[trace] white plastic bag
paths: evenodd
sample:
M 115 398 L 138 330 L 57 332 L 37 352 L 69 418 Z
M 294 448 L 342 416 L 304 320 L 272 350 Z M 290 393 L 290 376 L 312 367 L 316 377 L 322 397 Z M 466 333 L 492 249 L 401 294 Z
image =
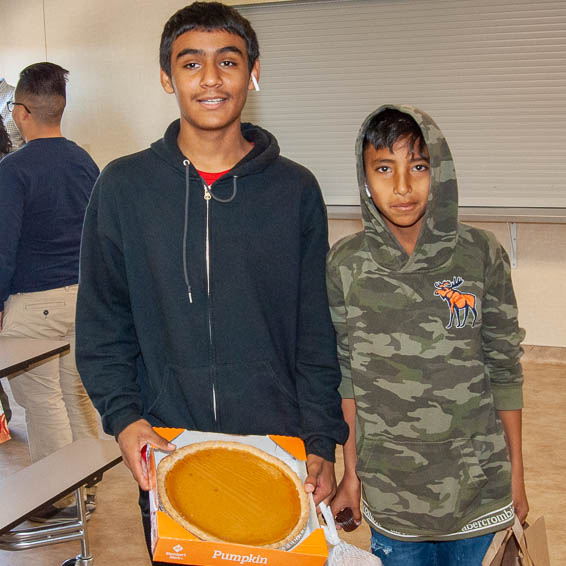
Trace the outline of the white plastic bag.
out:
M 331 510 L 322 501 L 318 506 L 327 524 L 323 528 L 327 542 L 331 546 L 326 566 L 382 566 L 381 560 L 377 557 L 370 553 L 344 541 L 338 536 Z

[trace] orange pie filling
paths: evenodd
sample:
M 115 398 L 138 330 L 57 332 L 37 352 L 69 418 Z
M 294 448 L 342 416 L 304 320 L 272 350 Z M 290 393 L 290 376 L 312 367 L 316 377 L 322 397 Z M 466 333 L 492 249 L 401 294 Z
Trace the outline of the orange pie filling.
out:
M 157 472 L 161 479 L 160 498 L 169 514 L 199 538 L 266 547 L 282 547 L 294 541 L 304 530 L 308 516 L 308 503 L 301 483 L 296 474 L 285 464 L 278 459 L 258 449 L 241 443 L 211 441 L 190 445 L 178 450 L 161 462 L 159 467 L 170 458 L 175 457 L 175 462 L 168 464 L 166 474 Z

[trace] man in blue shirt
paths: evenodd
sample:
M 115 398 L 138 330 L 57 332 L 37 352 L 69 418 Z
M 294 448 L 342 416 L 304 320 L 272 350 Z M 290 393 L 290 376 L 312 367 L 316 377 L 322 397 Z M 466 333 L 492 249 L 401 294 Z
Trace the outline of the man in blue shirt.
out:
M 99 435 L 95 411 L 84 389 L 74 361 L 74 324 L 78 277 L 79 251 L 83 219 L 92 188 L 99 172 L 98 167 L 86 152 L 61 134 L 61 120 L 66 102 L 66 70 L 55 64 L 46 62 L 32 65 L 22 71 L 12 100 L 8 104 L 13 118 L 26 143 L 24 147 L 3 159 L 0 165 L 0 312 L 1 336 L 66 340 L 71 344 L 71 352 L 53 358 L 11 378 L 10 383 L 15 400 L 24 408 L 32 463 L 77 439 Z M 50 509 L 47 515 L 55 514 L 58 509 Z

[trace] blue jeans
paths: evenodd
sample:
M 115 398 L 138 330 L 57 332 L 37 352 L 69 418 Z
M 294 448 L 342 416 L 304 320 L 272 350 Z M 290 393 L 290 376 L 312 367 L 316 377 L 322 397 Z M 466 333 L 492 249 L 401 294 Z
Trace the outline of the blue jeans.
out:
M 434 542 L 418 542 L 400 541 L 383 536 L 371 528 L 371 552 L 380 558 L 384 566 L 481 566 L 482 560 L 492 540 L 494 533 L 461 540 Z

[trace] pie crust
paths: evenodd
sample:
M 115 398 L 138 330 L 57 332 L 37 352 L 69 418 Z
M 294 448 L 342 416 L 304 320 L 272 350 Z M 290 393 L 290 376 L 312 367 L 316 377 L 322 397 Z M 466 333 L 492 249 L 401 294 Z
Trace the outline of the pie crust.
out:
M 295 472 L 281 460 L 257 448 L 240 442 L 228 441 L 204 441 L 180 448 L 161 460 L 157 468 L 157 486 L 159 499 L 165 511 L 187 530 L 203 540 L 218 541 L 272 548 L 288 549 L 298 541 L 303 533 L 309 517 L 309 502 L 302 483 Z

